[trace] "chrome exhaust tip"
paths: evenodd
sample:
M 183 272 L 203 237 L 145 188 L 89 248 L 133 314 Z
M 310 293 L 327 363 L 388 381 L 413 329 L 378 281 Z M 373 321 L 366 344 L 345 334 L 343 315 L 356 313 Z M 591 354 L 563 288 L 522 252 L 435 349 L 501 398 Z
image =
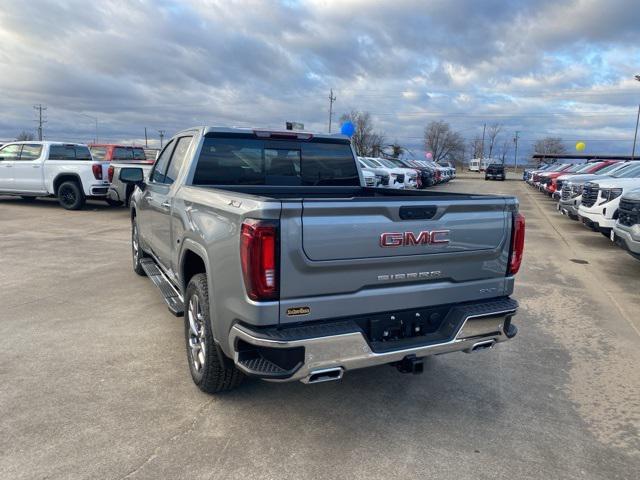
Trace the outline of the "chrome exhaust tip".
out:
M 488 340 L 475 343 L 471 348 L 464 350 L 466 354 L 467 353 L 473 353 L 482 350 L 491 349 L 496 344 L 496 340 L 492 339 L 493 340 Z
M 302 382 L 308 384 L 320 383 L 324 382 L 335 381 L 342 379 L 344 371 L 341 367 L 335 367 L 331 368 L 313 371 L 306 378 L 302 379 Z

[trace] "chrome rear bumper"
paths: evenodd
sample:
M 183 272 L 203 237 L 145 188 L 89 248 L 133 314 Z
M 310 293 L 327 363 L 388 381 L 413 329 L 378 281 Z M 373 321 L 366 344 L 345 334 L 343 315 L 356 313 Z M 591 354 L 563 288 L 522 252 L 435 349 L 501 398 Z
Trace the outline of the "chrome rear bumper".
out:
M 374 351 L 362 331 L 357 330 L 334 334 L 303 338 L 269 338 L 242 325 L 237 324 L 232 327 L 229 337 L 231 350 L 235 352 L 234 360 L 239 369 L 248 374 L 274 381 L 292 381 L 299 380 L 306 383 L 319 372 L 337 370 L 346 371 L 402 361 L 407 356 L 422 357 L 460 351 L 470 352 L 491 347 L 497 343 L 503 342 L 515 336 L 518 328 L 511 324 L 511 320 L 517 309 L 517 302 L 507 299 L 511 303 L 503 304 L 504 308 L 493 311 L 479 311 L 471 307 L 459 318 L 448 320 L 449 325 L 443 323 L 443 328 L 451 328 L 451 335 L 442 341 L 422 344 L 395 350 Z M 304 347 L 304 361 L 289 372 L 275 376 L 264 375 L 253 369 L 255 362 L 248 364 L 242 362 L 237 348 L 239 339 L 249 345 L 271 349 L 293 349 L 297 347 Z

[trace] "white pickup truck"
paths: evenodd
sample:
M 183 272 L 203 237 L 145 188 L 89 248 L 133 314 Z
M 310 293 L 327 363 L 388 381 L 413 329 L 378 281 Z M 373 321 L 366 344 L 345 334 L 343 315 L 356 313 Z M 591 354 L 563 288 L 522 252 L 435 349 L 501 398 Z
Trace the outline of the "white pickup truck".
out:
M 27 200 L 54 195 L 65 209 L 76 210 L 83 208 L 87 197 L 101 198 L 109 202 L 106 196 L 108 189 L 107 172 L 108 162 L 97 162 L 93 160 L 87 145 L 81 144 L 44 141 L 12 142 L 0 147 L 0 195 L 17 195 Z

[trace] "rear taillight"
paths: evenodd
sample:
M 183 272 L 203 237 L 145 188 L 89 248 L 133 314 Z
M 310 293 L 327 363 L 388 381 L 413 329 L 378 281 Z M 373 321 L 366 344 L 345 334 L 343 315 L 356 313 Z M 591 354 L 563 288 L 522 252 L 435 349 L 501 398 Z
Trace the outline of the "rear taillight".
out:
M 103 176 L 102 169 L 102 165 L 100 164 L 93 164 L 92 167 L 93 174 L 96 180 L 102 180 Z
M 509 259 L 508 275 L 515 275 L 519 270 L 522 262 L 524 246 L 525 232 L 525 218 L 521 213 L 516 213 L 513 217 L 512 237 L 510 254 Z
M 114 172 L 114 168 L 111 164 L 108 168 L 108 179 L 109 183 L 112 183 L 113 179 Z
M 274 300 L 279 299 L 278 258 L 278 222 L 248 219 L 243 222 L 241 229 L 240 252 L 242 271 L 247 294 L 253 300 L 259 301 Z

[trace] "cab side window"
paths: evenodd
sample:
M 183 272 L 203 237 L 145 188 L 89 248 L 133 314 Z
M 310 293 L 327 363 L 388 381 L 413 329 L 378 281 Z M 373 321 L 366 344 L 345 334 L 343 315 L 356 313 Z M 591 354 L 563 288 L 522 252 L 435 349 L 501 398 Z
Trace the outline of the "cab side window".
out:
M 1 149 L 0 150 L 0 159 L 7 161 L 11 160 L 12 161 L 19 160 L 22 145 L 18 144 L 19 145 L 8 145 Z
M 175 146 L 175 142 L 171 141 L 166 145 L 164 149 L 159 156 L 154 166 L 153 172 L 151 176 L 151 181 L 157 183 L 165 183 L 165 177 L 168 164 Z
M 182 167 L 187 159 L 187 154 L 193 137 L 189 136 L 185 136 L 178 139 L 168 168 L 165 177 L 164 183 L 171 184 L 175 181 Z
M 42 150 L 42 146 L 40 145 L 28 144 L 24 144 L 22 150 L 20 157 L 20 160 L 27 161 L 35 160 L 39 158 L 41 154 Z

